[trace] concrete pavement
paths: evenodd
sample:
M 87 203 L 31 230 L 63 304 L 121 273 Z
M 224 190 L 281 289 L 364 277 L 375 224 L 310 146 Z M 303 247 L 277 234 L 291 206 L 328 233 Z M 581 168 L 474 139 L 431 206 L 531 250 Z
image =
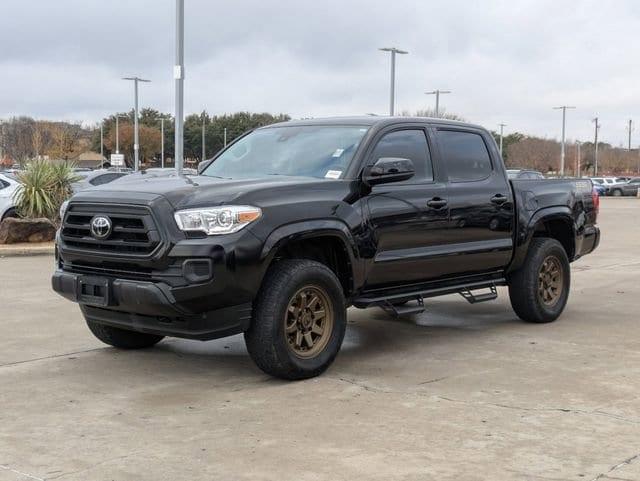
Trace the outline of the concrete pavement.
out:
M 89 333 L 76 306 L 55 295 L 49 288 L 52 256 L 0 258 L 0 480 L 310 480 L 573 480 L 640 479 L 640 222 L 640 201 L 633 199 L 603 199 L 600 220 L 603 236 L 599 251 L 573 264 L 572 292 L 565 314 L 553 325 L 530 325 L 516 319 L 504 288 L 498 301 L 471 306 L 457 295 L 427 301 L 427 313 L 406 320 L 393 320 L 379 310 L 351 310 L 346 341 L 334 366 L 323 377 L 290 384 L 267 377 L 251 363 L 240 336 L 205 343 L 170 339 L 147 351 L 125 352 L 104 346 Z

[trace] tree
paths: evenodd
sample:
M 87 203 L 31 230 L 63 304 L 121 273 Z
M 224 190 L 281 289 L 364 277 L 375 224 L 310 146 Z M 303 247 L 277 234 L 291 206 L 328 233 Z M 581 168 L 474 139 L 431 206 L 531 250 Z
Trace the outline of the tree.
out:
M 139 125 L 139 153 L 141 162 L 152 159 L 160 149 L 160 144 L 161 136 L 159 130 L 145 125 Z M 128 166 L 133 167 L 134 151 L 134 128 L 133 124 L 120 122 L 119 131 L 119 141 L 120 153 L 123 153 Z M 105 147 L 111 152 L 115 152 L 116 142 L 116 133 L 114 127 L 105 136 Z

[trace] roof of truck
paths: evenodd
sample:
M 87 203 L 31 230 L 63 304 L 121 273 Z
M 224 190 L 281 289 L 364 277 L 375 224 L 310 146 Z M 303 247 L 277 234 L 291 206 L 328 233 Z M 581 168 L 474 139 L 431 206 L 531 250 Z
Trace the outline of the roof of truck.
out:
M 368 115 L 370 116 L 356 116 L 338 117 L 316 118 L 293 120 L 272 124 L 261 128 L 289 126 L 316 125 L 349 125 L 378 126 L 388 125 L 396 123 L 423 123 L 462 126 L 484 129 L 481 126 L 459 121 L 437 118 L 426 117 L 380 116 Z

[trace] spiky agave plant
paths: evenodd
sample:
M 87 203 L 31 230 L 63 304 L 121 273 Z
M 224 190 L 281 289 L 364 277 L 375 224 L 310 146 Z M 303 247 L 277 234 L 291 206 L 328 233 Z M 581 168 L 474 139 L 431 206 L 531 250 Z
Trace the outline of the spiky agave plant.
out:
M 55 164 L 42 160 L 36 160 L 31 162 L 23 172 L 17 176 L 22 186 L 16 191 L 14 199 L 19 215 L 26 218 L 46 218 L 57 224 L 59 220 L 59 210 L 61 205 L 72 193 L 71 184 L 80 179 L 73 170 L 74 166 L 72 162 L 66 162 Z

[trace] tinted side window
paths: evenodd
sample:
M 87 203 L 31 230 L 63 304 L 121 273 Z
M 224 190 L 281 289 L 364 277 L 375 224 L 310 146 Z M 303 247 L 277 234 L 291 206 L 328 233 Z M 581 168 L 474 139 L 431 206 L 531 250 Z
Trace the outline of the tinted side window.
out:
M 438 131 L 438 140 L 442 153 L 443 159 L 447 167 L 449 179 L 452 182 L 475 181 L 487 178 L 492 173 L 492 166 L 489 154 L 485 144 L 481 136 L 475 133 L 454 131 Z
M 383 136 L 377 144 L 372 154 L 372 161 L 374 162 L 383 157 L 393 157 L 410 159 L 414 163 L 415 175 L 405 183 L 415 183 L 419 181 L 429 181 L 433 180 L 433 172 L 431 159 L 425 132 L 421 130 L 402 130 L 389 133 Z
M 93 186 L 102 185 L 110 182 L 119 176 L 116 174 L 105 174 L 96 177 L 89 181 Z
M 4 180 L 0 179 L 0 190 L 5 188 L 9 186 L 9 183 L 5 182 Z

